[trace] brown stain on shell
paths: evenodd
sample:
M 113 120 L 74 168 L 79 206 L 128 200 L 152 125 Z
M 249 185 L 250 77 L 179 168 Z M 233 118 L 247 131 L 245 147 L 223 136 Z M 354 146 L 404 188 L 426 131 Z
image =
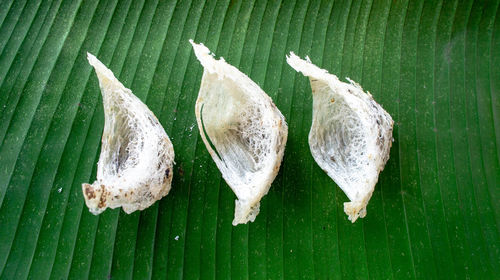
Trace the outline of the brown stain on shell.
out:
M 97 198 L 96 197 L 96 195 L 91 185 L 87 184 L 85 186 L 85 196 L 89 199 Z
M 105 186 L 103 185 L 101 185 L 102 194 L 101 195 L 98 206 L 100 208 L 104 208 L 106 207 L 107 193 L 105 189 Z

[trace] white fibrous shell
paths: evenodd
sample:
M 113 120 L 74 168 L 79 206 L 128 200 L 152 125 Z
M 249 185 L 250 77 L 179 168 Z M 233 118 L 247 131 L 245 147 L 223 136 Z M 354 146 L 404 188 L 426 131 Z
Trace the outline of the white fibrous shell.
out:
M 351 221 L 355 222 L 358 217 L 364 218 L 366 214 L 366 207 L 372 195 L 379 176 L 389 158 L 390 149 L 392 142 L 393 121 L 391 117 L 373 98 L 370 93 L 364 92 L 362 88 L 352 80 L 348 79 L 350 83 L 341 82 L 337 77 L 311 63 L 309 59 L 302 60 L 292 52 L 287 58 L 288 64 L 296 70 L 309 77 L 313 96 L 313 118 L 309 138 L 310 149 L 313 157 L 318 164 L 336 183 L 351 201 L 344 203 L 344 210 Z
M 122 207 L 125 212 L 129 213 L 147 208 L 156 201 L 167 195 L 171 187 L 173 172 L 174 151 L 170 140 L 159 121 L 146 105 L 142 102 L 114 76 L 112 72 L 92 54 L 88 53 L 88 61 L 95 69 L 102 94 L 105 120 L 101 150 L 97 171 L 97 180 L 92 184 L 81 184 L 86 204 L 91 212 L 96 215 L 108 208 Z
M 283 155 L 287 138 L 288 128 L 284 118 L 271 99 L 260 87 L 247 76 L 234 67 L 225 62 L 223 58 L 216 60 L 210 53 L 209 49 L 202 44 L 196 44 L 190 40 L 198 59 L 204 68 L 204 71 L 195 110 L 198 125 L 202 139 L 225 180 L 237 196 L 233 225 L 253 221 L 259 212 L 260 200 L 268 191 L 279 170 Z

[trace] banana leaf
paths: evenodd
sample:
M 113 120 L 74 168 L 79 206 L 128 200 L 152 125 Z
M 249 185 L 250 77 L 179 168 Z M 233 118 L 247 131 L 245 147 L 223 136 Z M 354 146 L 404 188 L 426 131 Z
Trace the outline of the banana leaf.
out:
M 375 1 L 265 0 L 248 1 L 158 0 L 0 0 L 0 279 L 304 279 L 499 279 L 500 267 L 500 1 L 441 1 L 379 0 Z M 281 169 L 268 194 L 261 200 L 261 210 L 254 223 L 232 226 L 235 196 L 224 181 L 201 140 L 193 111 L 203 70 L 187 40 L 201 42 L 253 79 L 274 101 L 289 123 L 288 141 Z M 352 224 L 342 210 L 347 197 L 312 159 L 307 140 L 312 114 L 312 99 L 309 81 L 286 64 L 284 55 L 292 51 L 302 57 L 308 55 L 314 63 L 343 79 L 348 77 L 364 86 L 395 120 L 391 155 L 368 206 L 366 217 Z M 86 52 L 93 53 L 154 112 L 172 140 L 176 154 L 173 184 L 169 195 L 143 211 L 126 214 L 120 209 L 107 210 L 96 217 L 89 212 L 82 196 L 81 183 L 95 181 L 104 117 L 97 77 L 86 60 Z

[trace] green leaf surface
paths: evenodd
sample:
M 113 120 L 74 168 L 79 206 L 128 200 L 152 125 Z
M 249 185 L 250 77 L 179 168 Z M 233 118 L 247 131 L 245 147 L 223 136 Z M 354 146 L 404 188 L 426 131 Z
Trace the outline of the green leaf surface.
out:
M 387 1 L 258 0 L 254 1 L 152 0 L 0 0 L 0 279 L 180 279 L 498 279 L 500 272 L 500 53 L 500 1 Z M 261 201 L 261 211 L 254 223 L 232 227 L 235 195 L 225 183 L 200 138 L 193 109 L 203 71 L 188 42 L 190 38 L 203 43 L 254 80 L 270 95 L 289 123 L 288 141 L 281 169 L 268 194 Z M 395 119 L 392 153 L 367 209 L 368 215 L 352 225 L 342 210 L 347 197 L 318 166 L 310 155 L 307 139 L 313 110 L 309 81 L 286 64 L 284 55 L 291 51 L 310 58 L 315 63 L 342 78 L 357 80 Z M 171 138 L 176 153 L 174 178 L 170 194 L 146 210 L 127 215 L 121 209 L 107 210 L 98 217 L 90 214 L 84 203 L 80 184 L 95 180 L 104 120 L 101 96 L 96 75 L 86 60 L 86 51 L 94 54 L 154 112 Z

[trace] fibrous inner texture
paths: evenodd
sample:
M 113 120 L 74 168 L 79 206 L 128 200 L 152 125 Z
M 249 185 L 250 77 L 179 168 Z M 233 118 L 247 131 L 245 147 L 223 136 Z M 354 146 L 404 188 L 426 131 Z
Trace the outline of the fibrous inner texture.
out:
M 131 128 L 131 126 L 136 125 L 134 121 L 129 119 L 120 112 L 116 112 L 112 121 L 110 121 L 110 125 L 114 130 L 113 134 L 115 137 L 109 139 L 108 146 L 109 144 L 108 153 L 103 162 L 103 164 L 114 167 L 107 171 L 112 175 L 118 174 L 127 167 L 136 166 L 136 159 L 134 154 L 131 158 L 130 150 L 138 151 L 138 136 Z
M 114 98 L 112 105 L 106 108 L 110 110 L 106 116 L 103 145 L 102 150 L 106 152 L 102 156 L 102 165 L 108 167 L 103 170 L 103 175 L 107 178 L 112 178 L 114 175 L 120 177 L 125 170 L 135 168 L 138 164 L 138 157 L 142 154 L 145 140 L 144 133 L 140 133 L 142 129 L 138 123 L 139 119 L 144 116 L 133 116 L 131 111 L 123 109 L 128 108 L 132 105 L 126 103 L 125 97 L 117 94 Z
M 328 86 L 320 87 L 315 90 L 313 98 L 313 123 L 311 128 L 309 140 L 311 150 L 313 155 L 320 165 L 337 183 L 351 200 L 359 200 L 368 190 L 364 187 L 367 183 L 364 177 L 370 167 L 368 151 L 367 134 L 364 123 L 355 109 L 353 109 L 352 104 L 348 104 L 345 96 L 337 95 Z
M 232 175 L 228 179 L 239 185 L 246 185 L 252 187 L 255 183 L 255 175 L 261 171 L 266 165 L 266 157 L 271 153 L 272 140 L 269 130 L 273 123 L 266 120 L 265 113 L 258 100 L 253 99 L 241 89 L 231 79 L 225 79 L 224 82 L 214 83 L 205 91 L 201 113 L 203 127 L 224 168 Z M 239 199 L 243 192 L 235 190 Z

